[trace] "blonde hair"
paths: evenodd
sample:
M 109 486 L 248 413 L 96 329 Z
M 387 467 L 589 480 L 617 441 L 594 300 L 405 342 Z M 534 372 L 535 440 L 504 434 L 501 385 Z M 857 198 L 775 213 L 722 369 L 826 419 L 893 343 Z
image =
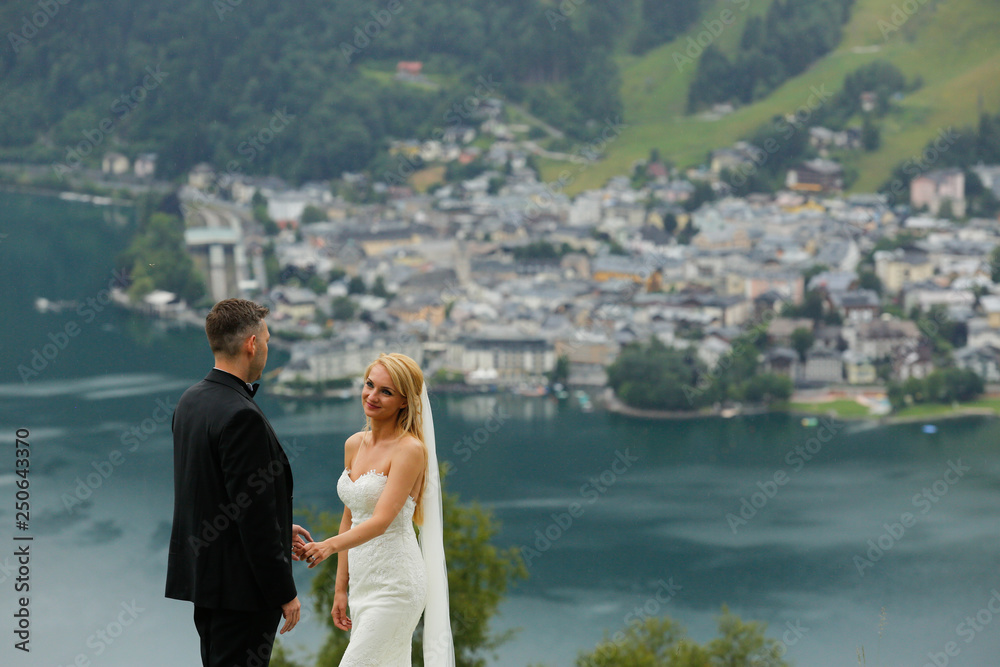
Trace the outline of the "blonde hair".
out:
M 428 453 L 423 435 L 423 420 L 421 394 L 424 382 L 423 374 L 419 366 L 411 357 L 398 353 L 382 354 L 365 369 L 364 378 L 367 380 L 373 367 L 378 364 L 384 367 L 389 374 L 396 389 L 406 401 L 406 405 L 399 410 L 396 416 L 396 433 L 412 435 L 422 444 L 425 469 L 417 497 L 413 520 L 418 526 L 423 524 L 423 493 L 426 482 Z M 366 414 L 364 431 L 371 432 L 371 419 Z

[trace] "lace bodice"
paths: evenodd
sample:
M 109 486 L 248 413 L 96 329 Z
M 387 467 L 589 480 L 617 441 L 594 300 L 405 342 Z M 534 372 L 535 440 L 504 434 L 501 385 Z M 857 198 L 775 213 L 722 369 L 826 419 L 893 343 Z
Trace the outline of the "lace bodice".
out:
M 337 487 L 338 493 L 345 505 L 351 510 L 352 518 L 352 526 L 370 518 L 385 486 L 387 476 L 374 470 L 364 473 L 356 480 L 352 480 L 350 470 L 345 468 Z M 387 530 L 397 530 L 411 525 L 415 507 L 415 503 L 412 497 L 408 497 L 399 513 L 394 519 Z

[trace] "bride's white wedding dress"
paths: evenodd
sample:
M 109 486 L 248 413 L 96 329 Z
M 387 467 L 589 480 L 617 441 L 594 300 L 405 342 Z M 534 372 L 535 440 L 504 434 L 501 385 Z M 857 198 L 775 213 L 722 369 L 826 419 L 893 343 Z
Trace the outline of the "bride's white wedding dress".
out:
M 348 551 L 349 582 L 348 603 L 352 626 L 349 645 L 340 663 L 341 667 L 409 667 L 411 662 L 412 635 L 424 609 L 427 592 L 427 578 L 425 566 L 412 523 L 416 503 L 409 497 L 384 534 Z M 345 469 L 337 484 L 339 497 L 352 514 L 352 527 L 370 518 L 387 481 L 387 476 L 371 470 L 352 481 L 349 470 Z

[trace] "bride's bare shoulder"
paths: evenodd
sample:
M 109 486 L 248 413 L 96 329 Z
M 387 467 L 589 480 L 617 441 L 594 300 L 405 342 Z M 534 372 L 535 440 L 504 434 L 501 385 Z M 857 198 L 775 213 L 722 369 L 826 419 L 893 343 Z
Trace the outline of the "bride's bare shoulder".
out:
M 345 442 L 345 462 L 349 463 L 354 457 L 354 456 L 359 450 L 365 435 L 365 431 L 361 431 L 354 434 L 347 438 Z
M 415 436 L 407 434 L 400 438 L 397 447 L 397 452 L 404 453 L 404 456 L 423 458 L 426 451 L 426 446 Z

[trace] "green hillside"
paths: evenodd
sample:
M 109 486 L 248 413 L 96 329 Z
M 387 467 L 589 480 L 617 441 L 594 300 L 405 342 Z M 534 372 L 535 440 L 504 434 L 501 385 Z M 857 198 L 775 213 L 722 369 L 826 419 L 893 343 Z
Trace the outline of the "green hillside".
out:
M 425 138 L 442 125 L 470 122 L 480 96 L 501 94 L 578 140 L 585 140 L 598 119 L 621 114 L 618 73 L 611 56 L 624 25 L 657 26 L 645 42 L 652 46 L 674 36 L 682 24 L 654 11 L 659 5 L 651 0 L 592 0 L 555 9 L 549 0 L 507 0 L 359 3 L 348 0 L 302 0 L 297 3 L 171 0 L 73 0 L 38 4 L 38 0 L 9 0 L 0 4 L 0 118 L 0 162 L 57 165 L 57 177 L 99 165 L 104 152 L 117 151 L 130 158 L 155 151 L 159 176 L 180 179 L 198 162 L 208 162 L 231 173 L 273 174 L 297 181 L 336 178 L 344 171 L 387 172 L 388 146 L 393 139 Z M 399 61 L 420 61 L 432 86 L 396 80 L 395 71 Z M 691 8 L 687 22 L 697 16 L 695 0 L 684 0 L 673 5 Z M 448 114 L 458 104 L 470 99 L 471 108 Z M 486 78 L 497 86 L 480 85 Z
M 913 1 L 917 10 L 909 17 L 901 10 L 894 15 L 894 8 L 906 4 L 897 0 L 856 0 L 840 46 L 801 75 L 787 81 L 771 95 L 718 120 L 704 120 L 695 115 L 684 115 L 688 87 L 695 67 L 682 59 L 693 40 L 706 30 L 703 21 L 713 22 L 728 8 L 734 18 L 711 42 L 727 53 L 736 49 L 747 16 L 766 11 L 769 3 L 719 0 L 708 4 L 701 21 L 682 36 L 639 57 L 619 56 L 626 127 L 620 138 L 607 144 L 605 159 L 582 170 L 567 189 L 569 193 L 600 186 L 612 175 L 628 173 L 634 160 L 646 158 L 652 147 L 681 167 L 702 163 L 708 151 L 744 138 L 777 115 L 793 113 L 810 103 L 810 95 L 837 92 L 847 74 L 879 58 L 893 63 L 910 78 L 921 76 L 924 86 L 898 103 L 898 112 L 888 115 L 882 124 L 882 145 L 875 153 L 856 153 L 850 166 L 859 171 L 854 191 L 872 191 L 885 181 L 896 164 L 920 153 L 927 141 L 943 129 L 974 124 L 979 115 L 978 102 L 981 96 L 984 111 L 1000 110 L 1000 50 L 1000 10 L 990 0 L 943 0 Z M 560 167 L 546 162 L 543 175 L 554 178 Z
M 0 2 L 0 25 L 9 26 L 0 56 L 0 162 L 59 165 L 58 174 L 98 164 L 104 152 L 159 153 L 159 176 L 179 179 L 199 161 L 247 174 L 276 174 L 295 181 L 336 178 L 345 170 L 389 174 L 396 163 L 388 151 L 392 139 L 427 138 L 442 126 L 474 121 L 472 110 L 452 111 L 480 93 L 482 78 L 497 82 L 495 94 L 535 116 L 535 137 L 544 121 L 566 137 L 546 144 L 555 153 L 603 151 L 605 159 L 591 165 L 570 164 L 570 193 L 602 185 L 610 176 L 627 173 L 654 148 L 681 167 L 703 163 L 708 151 L 747 137 L 777 115 L 790 114 L 838 90 L 847 74 L 880 58 L 924 84 L 882 119 L 879 152 L 850 155 L 855 190 L 870 190 L 881 184 L 900 161 L 917 154 L 939 130 L 973 123 L 980 96 L 986 111 L 1000 110 L 1000 30 L 1000 12 L 991 0 L 782 0 L 780 7 L 771 0 L 492 0 L 472 4 L 457 0 L 392 4 L 393 12 L 345 0 L 304 0 L 300 3 L 197 3 L 190 0 L 78 0 L 39 14 L 37 0 Z M 773 50 L 760 69 L 776 74 L 759 87 L 760 78 L 719 75 L 707 62 L 698 79 L 696 107 L 730 94 L 726 89 L 704 96 L 706 82 L 744 82 L 741 99 L 759 99 L 716 121 L 685 114 L 703 46 L 716 48 L 715 62 L 746 56 L 743 28 L 752 16 L 755 26 L 777 16 L 781 22 L 755 35 L 770 47 L 821 45 L 823 49 Z M 427 81 L 399 81 L 394 74 L 398 61 L 422 60 Z M 850 20 L 816 26 L 823 7 L 852 5 Z M 554 181 L 569 163 L 542 159 L 545 179 Z M 616 126 L 624 118 L 625 130 L 605 144 L 599 139 L 607 123 Z M 783 79 L 799 69 L 785 64 L 811 61 L 819 53 L 827 53 L 802 74 Z M 272 126 L 280 110 L 283 119 L 280 134 Z M 895 8 L 912 4 L 913 17 Z

